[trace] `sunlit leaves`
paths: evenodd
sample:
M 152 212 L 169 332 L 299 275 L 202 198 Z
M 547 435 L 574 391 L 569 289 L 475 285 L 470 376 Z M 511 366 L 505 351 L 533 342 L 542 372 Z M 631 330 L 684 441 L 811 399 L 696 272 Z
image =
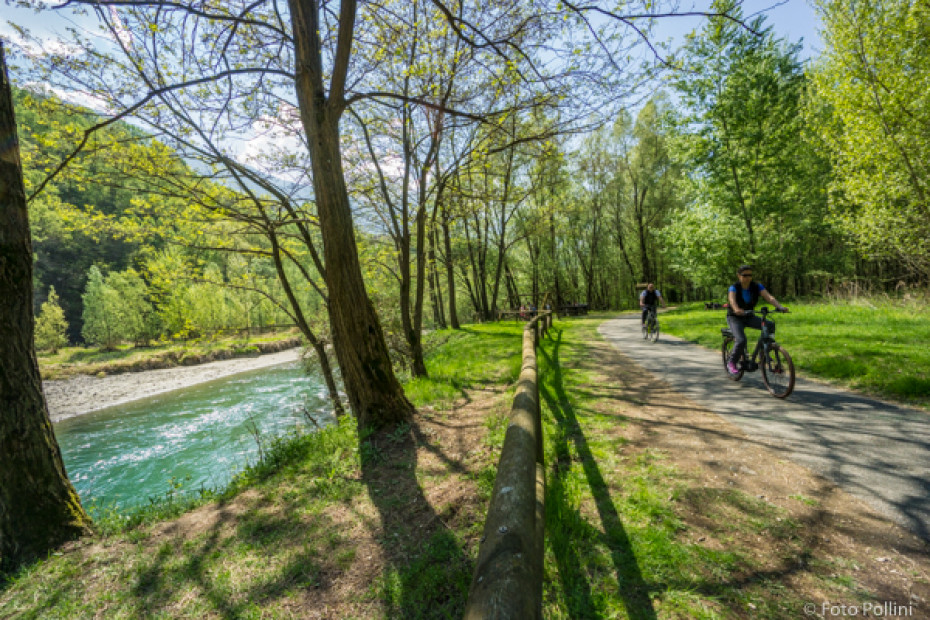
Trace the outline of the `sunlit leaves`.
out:
M 930 274 L 930 166 L 930 38 L 930 8 L 925 3 L 902 0 L 874 0 L 853 3 L 822 0 L 816 3 L 825 27 L 826 50 L 813 74 L 816 93 L 809 117 L 830 153 L 834 169 L 832 201 L 835 217 L 866 254 L 873 257 L 894 257 L 914 273 Z

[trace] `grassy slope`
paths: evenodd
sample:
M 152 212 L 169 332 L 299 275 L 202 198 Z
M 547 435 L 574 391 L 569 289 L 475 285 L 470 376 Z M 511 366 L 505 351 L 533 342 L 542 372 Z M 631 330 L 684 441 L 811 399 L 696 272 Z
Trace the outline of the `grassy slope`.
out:
M 930 319 L 930 307 L 913 304 L 905 306 L 884 302 L 860 302 L 853 303 L 791 303 L 789 315 L 776 315 L 777 330 L 776 338 L 791 354 L 799 375 L 819 378 L 871 394 L 930 409 Z M 707 311 L 700 305 L 688 305 L 661 315 L 661 330 L 713 349 L 720 348 L 720 328 L 725 326 L 724 311 Z M 752 347 L 758 332 L 749 334 Z

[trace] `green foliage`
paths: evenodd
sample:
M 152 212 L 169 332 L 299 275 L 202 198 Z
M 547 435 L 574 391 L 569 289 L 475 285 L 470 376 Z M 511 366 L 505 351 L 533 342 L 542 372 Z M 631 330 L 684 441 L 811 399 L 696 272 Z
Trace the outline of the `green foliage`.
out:
M 850 3 L 837 0 L 819 0 L 815 3 L 824 27 L 825 51 L 812 70 L 815 90 L 808 112 L 812 132 L 821 139 L 835 169 L 831 187 L 831 206 L 836 220 L 867 256 L 895 258 L 910 272 L 927 276 L 930 272 L 930 176 L 925 163 L 930 160 L 930 8 L 926 3 L 889 0 Z
M 43 303 L 35 325 L 35 343 L 38 350 L 55 353 L 68 343 L 66 333 L 68 325 L 61 307 L 59 303 L 59 299 L 54 287 L 50 287 L 47 301 Z
M 738 217 L 716 204 L 696 202 L 678 211 L 672 221 L 657 234 L 663 245 L 665 257 L 672 269 L 687 276 L 696 286 L 704 287 L 713 291 L 712 296 L 721 299 L 725 297 L 724 291 L 728 283 L 724 276 L 743 260 L 743 237 L 745 229 Z
M 120 327 L 120 334 L 122 338 L 143 345 L 160 336 L 161 332 L 161 324 L 158 316 L 149 298 L 149 292 L 146 284 L 135 270 L 129 269 L 123 272 L 111 273 L 106 280 L 106 286 L 112 288 L 120 300 L 120 304 L 117 310 L 117 321 Z
M 95 265 L 89 270 L 85 292 L 82 297 L 83 305 L 83 323 L 82 334 L 85 340 L 91 344 L 101 346 L 109 350 L 114 349 L 121 339 L 122 332 L 118 320 L 121 301 L 116 290 L 106 284 L 99 268 Z
M 33 246 L 36 256 L 36 281 L 40 288 L 55 286 L 68 324 L 70 340 L 79 340 L 82 329 L 82 296 L 89 268 L 95 264 L 107 271 L 119 271 L 128 268 L 139 252 L 140 240 L 124 233 L 129 219 L 124 212 L 130 205 L 141 200 L 143 184 L 127 175 L 119 162 L 132 152 L 141 157 L 155 159 L 154 152 L 139 131 L 126 124 L 116 124 L 99 134 L 85 152 L 45 187 L 42 193 L 29 204 Z M 98 117 L 88 110 L 68 105 L 53 96 L 16 89 L 14 95 L 27 195 L 32 193 L 74 148 L 86 128 L 98 121 Z
M 263 250 L 261 237 L 237 235 L 219 213 L 243 197 L 219 185 L 197 179 L 174 151 L 128 124 L 117 123 L 95 134 L 91 144 L 29 204 L 38 287 L 55 286 L 73 340 L 83 338 L 111 349 L 121 339 L 143 345 L 164 335 L 186 338 L 196 334 L 293 322 L 276 305 L 282 298 L 272 261 L 257 253 Z M 49 172 L 67 156 L 89 125 L 98 121 L 97 115 L 49 96 L 18 90 L 15 95 L 28 192 L 35 190 Z M 93 265 L 106 277 L 106 287 L 92 284 L 94 308 L 85 309 L 86 277 Z M 239 250 L 255 252 L 241 257 L 230 253 Z M 302 297 L 310 285 L 295 286 Z M 90 317 L 93 323 L 84 330 L 84 316 Z M 295 258 L 303 256 L 285 241 Z M 217 250 L 195 250 L 190 247 L 207 246 Z
M 687 115 L 680 121 L 684 134 L 679 153 L 691 164 L 691 186 L 687 188 L 689 202 L 662 235 L 677 273 L 703 286 L 727 278 L 739 262 L 755 262 L 761 274 L 803 273 L 819 269 L 835 270 L 837 261 L 834 246 L 842 255 L 843 245 L 838 235 L 825 223 L 826 205 L 824 190 L 828 169 L 812 144 L 804 139 L 801 105 L 807 83 L 798 55 L 801 46 L 777 39 L 761 16 L 749 23 L 759 36 L 724 18 L 711 18 L 702 31 L 692 34 L 682 56 L 688 70 L 676 84 L 686 106 Z M 715 9 L 738 10 L 737 3 L 727 0 L 716 0 Z
M 92 266 L 88 274 L 87 287 L 83 296 L 84 314 L 84 324 L 82 334 L 87 342 L 111 350 L 121 341 L 128 340 L 138 344 L 145 344 L 160 335 L 161 327 L 157 314 L 149 299 L 148 287 L 136 271 L 131 269 L 121 272 L 110 273 L 105 279 L 98 266 Z

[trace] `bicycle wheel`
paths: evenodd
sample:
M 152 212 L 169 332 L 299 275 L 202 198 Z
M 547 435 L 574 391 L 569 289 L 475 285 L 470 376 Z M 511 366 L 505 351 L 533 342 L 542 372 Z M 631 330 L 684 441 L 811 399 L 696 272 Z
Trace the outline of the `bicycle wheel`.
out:
M 777 398 L 786 398 L 793 390 L 795 382 L 795 372 L 792 360 L 789 354 L 777 344 L 772 344 L 761 366 L 763 381 L 771 395 Z
M 649 332 L 648 327 L 646 323 L 643 323 L 642 327 L 642 331 L 643 339 L 648 339 L 649 336 Z
M 650 327 L 650 331 L 649 338 L 653 343 L 657 341 L 659 337 L 659 326 L 657 321 L 653 321 Z
M 727 363 L 731 354 L 734 343 L 734 338 L 724 338 L 721 351 L 722 351 L 722 359 L 725 372 L 729 379 L 735 381 L 739 381 L 742 377 L 744 373 L 744 369 L 740 365 L 737 373 L 730 373 L 727 367 Z

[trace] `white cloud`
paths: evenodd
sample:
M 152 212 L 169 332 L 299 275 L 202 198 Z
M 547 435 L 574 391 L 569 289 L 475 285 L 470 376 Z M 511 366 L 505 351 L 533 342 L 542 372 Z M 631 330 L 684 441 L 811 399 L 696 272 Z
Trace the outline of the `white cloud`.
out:
M 0 27 L 0 36 L 26 56 L 32 59 L 40 58 L 51 55 L 71 57 L 83 55 L 83 50 L 78 46 L 53 36 L 37 37 L 26 37 L 17 29 L 11 26 L 6 22 L 1 22 Z
M 34 92 L 49 94 L 53 94 L 63 101 L 90 109 L 101 114 L 106 114 L 111 113 L 111 109 L 107 102 L 101 98 L 83 91 L 75 90 L 70 90 L 58 87 L 51 86 L 45 83 L 34 82 L 24 84 L 25 88 Z
M 308 162 L 306 149 L 300 137 L 302 129 L 297 109 L 287 105 L 280 109 L 277 117 L 263 116 L 251 125 L 251 134 L 242 138 L 244 144 L 236 150 L 236 160 L 252 168 L 290 183 L 297 183 L 306 178 Z

